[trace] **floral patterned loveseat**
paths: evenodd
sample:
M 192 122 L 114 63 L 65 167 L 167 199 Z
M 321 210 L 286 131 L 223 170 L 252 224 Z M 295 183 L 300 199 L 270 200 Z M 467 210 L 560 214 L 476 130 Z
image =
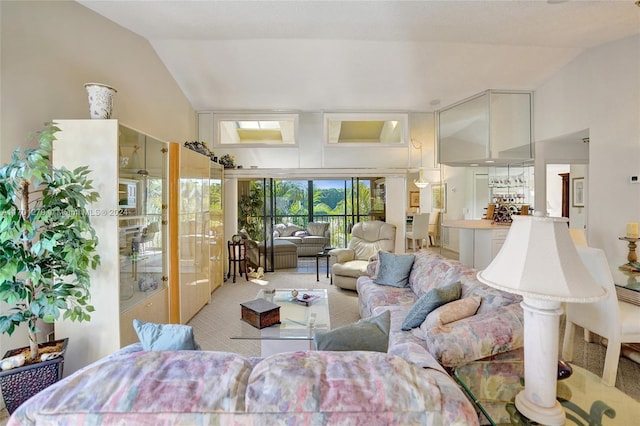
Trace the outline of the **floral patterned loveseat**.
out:
M 396 352 L 397 348 L 410 346 L 424 348 L 444 367 L 451 368 L 475 360 L 521 347 L 524 343 L 524 329 L 522 308 L 520 307 L 521 297 L 489 287 L 477 280 L 476 275 L 477 271 L 464 265 L 458 261 L 449 259 L 429 250 L 421 250 L 415 253 L 415 259 L 411 268 L 407 287 L 395 287 L 376 284 L 374 278 L 377 261 L 370 263 L 368 270 L 370 276 L 360 277 L 357 282 L 360 317 L 365 318 L 377 315 L 388 309 L 391 314 L 391 328 L 389 344 L 389 353 Z M 418 299 L 434 288 L 442 288 L 460 281 L 461 287 L 460 300 L 464 303 L 474 300 L 480 303 L 475 314 L 444 324 L 433 320 L 433 315 L 442 317 L 451 304 L 446 304 L 430 313 L 421 325 L 408 331 L 403 331 L 402 326 L 408 312 Z

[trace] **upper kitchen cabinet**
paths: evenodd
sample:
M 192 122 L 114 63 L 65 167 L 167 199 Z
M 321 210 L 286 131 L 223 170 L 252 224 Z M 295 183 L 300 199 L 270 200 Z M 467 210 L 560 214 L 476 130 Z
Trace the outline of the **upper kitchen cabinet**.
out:
M 438 135 L 438 157 L 441 164 L 452 166 L 494 165 L 526 162 L 533 159 L 532 128 L 533 92 L 487 90 L 477 95 L 440 110 L 437 115 Z

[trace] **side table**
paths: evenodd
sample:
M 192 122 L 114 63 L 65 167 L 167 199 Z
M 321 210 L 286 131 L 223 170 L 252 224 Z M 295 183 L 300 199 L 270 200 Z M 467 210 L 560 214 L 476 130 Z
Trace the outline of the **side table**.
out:
M 239 275 L 242 277 L 244 269 L 245 278 L 248 282 L 248 275 L 246 253 L 247 253 L 246 246 L 244 241 L 228 241 L 228 267 L 227 280 L 231 275 L 231 271 L 233 266 L 233 283 L 236 283 L 236 274 L 239 269 Z
M 516 395 L 523 389 L 524 363 L 516 358 L 506 360 L 476 361 L 457 367 L 454 371 L 454 376 L 468 395 L 492 425 L 508 424 L 513 425 L 529 425 L 533 423 L 517 411 L 514 401 Z M 588 371 L 572 364 L 573 374 L 568 378 L 557 381 L 557 398 L 565 410 L 568 425 L 576 424 L 580 425 L 591 424 L 622 425 L 636 424 L 640 413 L 640 403 L 614 387 L 606 386 L 599 377 Z
M 321 251 L 317 253 L 316 254 L 316 281 L 319 281 L 319 262 L 320 258 L 325 258 L 326 260 L 326 277 L 328 278 L 330 277 L 329 273 L 330 259 L 329 251 L 333 249 L 333 247 L 326 247 Z M 331 278 L 330 284 L 332 285 L 332 280 Z

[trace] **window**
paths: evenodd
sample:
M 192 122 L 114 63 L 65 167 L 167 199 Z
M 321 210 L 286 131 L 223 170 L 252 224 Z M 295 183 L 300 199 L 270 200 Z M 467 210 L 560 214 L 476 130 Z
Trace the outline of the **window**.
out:
M 297 141 L 298 114 L 214 114 L 214 146 L 237 145 L 260 145 L 291 146 L 296 145 Z
M 356 144 L 394 146 L 402 145 L 407 143 L 408 125 L 407 114 L 381 113 L 326 113 L 324 122 L 325 143 L 331 146 L 338 146 L 348 144 L 352 146 Z

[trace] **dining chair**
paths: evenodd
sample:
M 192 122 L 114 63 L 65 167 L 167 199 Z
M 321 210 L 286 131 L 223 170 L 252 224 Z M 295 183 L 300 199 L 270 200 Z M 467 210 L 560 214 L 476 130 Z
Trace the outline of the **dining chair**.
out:
M 607 295 L 601 300 L 591 303 L 566 303 L 566 325 L 561 356 L 567 361 L 573 361 L 573 343 L 577 326 L 582 327 L 607 339 L 607 346 L 603 370 L 602 379 L 606 385 L 611 386 L 615 385 L 622 343 L 640 343 L 640 307 L 629 303 L 618 300 L 613 279 L 609 265 L 603 250 L 591 247 L 580 246 L 576 247 L 585 266 L 597 282 L 607 290 Z
M 429 222 L 428 233 L 429 246 L 439 246 L 440 242 L 439 243 L 440 231 L 440 213 L 441 212 L 437 211 L 430 214 L 430 218 Z
M 412 241 L 412 247 L 415 252 L 418 248 L 418 240 L 421 249 L 422 247 L 422 241 L 427 238 L 429 238 L 429 213 L 421 213 L 414 215 L 412 225 L 412 230 L 405 234 L 406 238 L 405 242 L 407 243 L 407 251 L 409 247 L 408 241 Z

